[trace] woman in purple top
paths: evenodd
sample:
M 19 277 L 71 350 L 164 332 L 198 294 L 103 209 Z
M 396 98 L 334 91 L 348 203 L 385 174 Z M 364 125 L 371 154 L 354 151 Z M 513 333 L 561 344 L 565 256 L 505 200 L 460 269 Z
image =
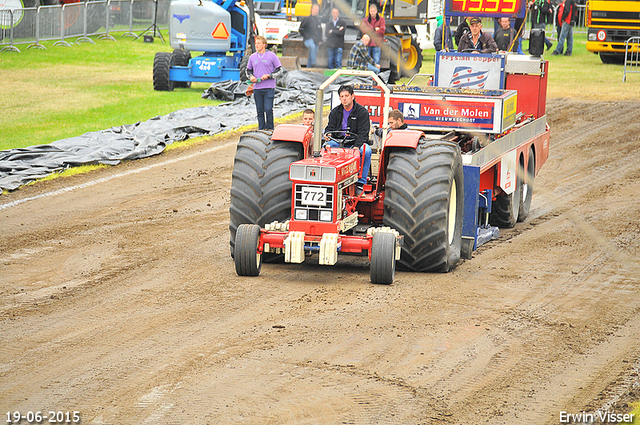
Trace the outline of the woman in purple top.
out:
M 251 55 L 248 62 L 247 69 L 250 74 L 250 81 L 255 84 L 253 92 L 256 106 L 259 130 L 274 130 L 273 106 L 275 93 L 276 80 L 275 79 L 283 73 L 283 68 L 277 56 L 272 51 L 266 51 L 267 42 L 265 38 L 261 36 L 256 36 L 255 39 L 256 52 Z

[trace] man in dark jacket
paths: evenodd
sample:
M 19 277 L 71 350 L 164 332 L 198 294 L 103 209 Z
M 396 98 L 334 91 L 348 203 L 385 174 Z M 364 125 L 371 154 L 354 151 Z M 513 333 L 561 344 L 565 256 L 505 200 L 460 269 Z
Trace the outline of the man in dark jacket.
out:
M 553 7 L 551 4 L 550 0 L 532 0 L 529 4 L 533 29 L 540 29 L 544 30 L 547 23 L 552 23 L 553 19 Z M 548 51 L 552 47 L 553 43 L 545 36 L 545 43 Z
M 480 17 L 473 17 L 469 20 L 470 32 L 462 36 L 458 45 L 458 52 L 462 52 L 466 50 L 472 50 L 476 53 L 493 53 L 497 52 L 498 48 L 493 38 L 488 34 L 482 32 L 482 23 Z
M 515 42 L 514 42 L 516 34 L 515 30 L 511 26 L 509 17 L 503 17 L 499 19 L 499 29 L 495 32 L 494 39 L 497 45 L 499 51 L 508 52 L 515 52 L 517 47 Z
M 330 139 L 327 133 L 331 132 L 344 130 L 356 134 L 358 138 L 354 141 L 350 140 L 346 141 L 348 146 L 360 150 L 361 158 L 360 164 L 361 170 L 361 176 L 356 185 L 356 196 L 362 194 L 364 185 L 367 181 L 369 170 L 371 163 L 371 148 L 369 144 L 370 118 L 367 109 L 355 102 L 353 85 L 341 85 L 338 91 L 341 104 L 332 109 L 328 118 L 328 124 L 325 129 L 325 136 L 326 144 L 332 147 L 339 147 L 339 143 Z
M 342 61 L 344 42 L 344 38 L 346 27 L 346 23 L 339 16 L 339 11 L 337 8 L 333 8 L 331 14 L 331 18 L 329 22 L 328 21 L 325 28 L 328 62 L 328 69 L 338 69 L 342 67 Z
M 311 10 L 311 15 L 304 18 L 299 28 L 299 32 L 303 38 L 305 46 L 309 49 L 309 55 L 306 68 L 315 67 L 318 48 L 322 41 L 323 36 L 322 33 L 322 27 L 318 16 L 319 10 L 319 4 L 313 3 Z
M 559 20 L 562 24 L 562 28 L 559 37 L 557 46 L 552 55 L 561 55 L 564 48 L 564 43 L 566 38 L 567 46 L 564 56 L 571 56 L 573 45 L 573 26 L 577 23 L 578 12 L 575 0 L 566 0 L 564 3 L 564 8 L 561 16 Z

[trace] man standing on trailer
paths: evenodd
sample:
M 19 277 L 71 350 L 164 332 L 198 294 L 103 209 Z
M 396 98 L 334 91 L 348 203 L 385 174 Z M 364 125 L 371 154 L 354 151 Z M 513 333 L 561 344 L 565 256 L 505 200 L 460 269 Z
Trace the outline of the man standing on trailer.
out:
M 261 36 L 256 36 L 255 39 L 256 52 L 250 56 L 247 66 L 247 71 L 251 74 L 249 78 L 254 85 L 253 93 L 256 107 L 259 130 L 274 130 L 273 106 L 275 94 L 276 78 L 282 74 L 283 70 L 282 66 L 277 56 L 272 51 L 266 51 L 267 39 Z
M 516 31 L 511 27 L 510 18 L 506 17 L 503 17 L 498 20 L 500 27 L 494 34 L 494 40 L 496 43 L 499 51 L 506 52 L 515 52 L 517 49 Z
M 497 52 L 498 48 L 493 38 L 488 34 L 482 32 L 482 22 L 480 17 L 473 17 L 469 20 L 470 32 L 461 36 L 458 48 L 458 52 L 463 52 L 466 50 L 473 50 L 474 53 L 493 53 Z
M 356 134 L 357 138 L 351 146 L 344 146 L 355 148 L 360 150 L 361 159 L 360 164 L 362 174 L 356 185 L 356 196 L 360 196 L 366 183 L 371 163 L 371 148 L 369 144 L 370 121 L 367 109 L 355 102 L 354 90 L 352 85 L 343 84 L 338 91 L 341 104 L 332 109 L 329 115 L 327 126 L 324 133 L 343 130 Z M 339 147 L 338 142 L 329 139 L 328 135 L 325 133 L 326 144 L 332 147 Z

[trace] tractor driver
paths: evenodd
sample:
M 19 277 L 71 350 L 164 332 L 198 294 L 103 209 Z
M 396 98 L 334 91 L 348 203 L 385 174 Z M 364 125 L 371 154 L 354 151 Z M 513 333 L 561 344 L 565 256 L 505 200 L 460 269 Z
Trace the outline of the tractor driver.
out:
M 357 135 L 356 141 L 346 141 L 352 146 L 345 146 L 359 149 L 361 154 L 361 176 L 356 185 L 356 196 L 360 196 L 366 183 L 371 163 L 371 148 L 369 144 L 370 118 L 367 110 L 356 102 L 352 85 L 343 84 L 338 91 L 341 104 L 332 109 L 329 115 L 327 126 L 324 133 L 343 130 L 348 131 Z M 332 140 L 325 133 L 326 144 L 332 147 L 339 147 L 338 141 Z

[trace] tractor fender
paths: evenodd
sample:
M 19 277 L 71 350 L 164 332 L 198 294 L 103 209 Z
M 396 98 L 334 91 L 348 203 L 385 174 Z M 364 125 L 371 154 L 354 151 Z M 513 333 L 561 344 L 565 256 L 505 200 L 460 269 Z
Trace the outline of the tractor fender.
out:
M 384 147 L 380 156 L 380 167 L 378 179 L 379 183 L 384 184 L 386 177 L 386 169 L 390 153 L 395 148 L 403 148 L 416 149 L 420 140 L 424 136 L 423 132 L 414 130 L 391 130 L 389 133 L 384 143 Z
M 308 157 L 311 152 L 313 136 L 313 128 L 308 126 L 291 124 L 280 124 L 274 129 L 271 140 L 295 142 L 301 143 L 304 147 L 303 151 L 307 153 L 304 157 Z
M 385 148 L 392 147 L 416 148 L 420 139 L 423 135 L 422 131 L 410 130 L 396 130 L 394 131 L 390 131 L 388 136 L 384 144 Z

